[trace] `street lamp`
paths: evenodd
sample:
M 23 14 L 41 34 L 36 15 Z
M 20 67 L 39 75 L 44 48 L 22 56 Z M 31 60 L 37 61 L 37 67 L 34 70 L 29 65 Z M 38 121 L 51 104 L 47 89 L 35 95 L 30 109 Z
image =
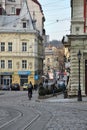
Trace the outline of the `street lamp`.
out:
M 79 70 L 78 71 L 79 76 L 79 80 L 78 93 L 78 101 L 82 101 L 81 89 L 80 82 L 80 66 L 81 54 L 80 49 L 77 55 L 78 59 L 78 66 Z

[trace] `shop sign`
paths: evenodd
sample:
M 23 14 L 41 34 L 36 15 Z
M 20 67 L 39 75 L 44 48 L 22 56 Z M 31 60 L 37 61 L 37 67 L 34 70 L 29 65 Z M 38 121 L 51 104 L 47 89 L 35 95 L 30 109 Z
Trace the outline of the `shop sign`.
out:
M 12 75 L 14 73 L 12 72 L 0 72 L 0 75 Z
M 35 80 L 38 80 L 39 78 L 38 74 L 37 76 L 36 74 L 34 77 Z
M 31 71 L 18 71 L 18 74 L 21 75 L 30 75 L 31 73 Z
M 51 72 L 49 72 L 49 79 L 54 79 L 54 74 Z

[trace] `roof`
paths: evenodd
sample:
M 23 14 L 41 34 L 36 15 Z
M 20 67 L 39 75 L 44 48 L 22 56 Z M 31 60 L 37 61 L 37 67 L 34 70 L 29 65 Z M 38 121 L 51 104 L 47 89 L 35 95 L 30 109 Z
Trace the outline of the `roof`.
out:
M 31 0 L 34 2 L 39 5 L 41 12 L 43 12 L 42 9 L 41 4 L 37 1 L 39 0 Z
M 13 32 L 17 32 L 15 31 L 20 32 L 35 32 L 34 27 L 33 25 L 31 16 L 27 6 L 27 4 L 25 1 L 20 12 L 20 15 L 9 15 L 11 16 L 5 15 L 1 15 L 0 18 L 0 32 L 11 32 L 9 31 Z M 26 22 L 27 25 L 26 28 L 23 28 L 23 22 Z

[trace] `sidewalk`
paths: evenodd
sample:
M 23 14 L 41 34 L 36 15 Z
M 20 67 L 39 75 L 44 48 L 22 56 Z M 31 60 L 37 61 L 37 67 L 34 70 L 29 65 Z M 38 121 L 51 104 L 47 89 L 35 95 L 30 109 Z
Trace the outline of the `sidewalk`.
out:
M 71 98 L 64 98 L 64 95 L 63 94 L 59 94 L 61 95 L 54 96 L 47 99 L 38 99 L 39 103 L 40 101 L 47 102 L 52 102 L 65 103 L 73 103 L 82 102 L 80 103 L 84 102 L 87 102 L 87 97 L 82 97 L 82 101 L 78 101 L 78 98 L 77 97 Z

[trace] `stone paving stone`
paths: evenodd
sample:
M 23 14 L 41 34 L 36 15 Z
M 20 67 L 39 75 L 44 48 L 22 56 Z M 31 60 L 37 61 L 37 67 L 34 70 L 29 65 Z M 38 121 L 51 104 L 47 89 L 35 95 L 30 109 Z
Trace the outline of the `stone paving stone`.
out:
M 49 128 L 46 130 L 55 130 L 53 128 Z

